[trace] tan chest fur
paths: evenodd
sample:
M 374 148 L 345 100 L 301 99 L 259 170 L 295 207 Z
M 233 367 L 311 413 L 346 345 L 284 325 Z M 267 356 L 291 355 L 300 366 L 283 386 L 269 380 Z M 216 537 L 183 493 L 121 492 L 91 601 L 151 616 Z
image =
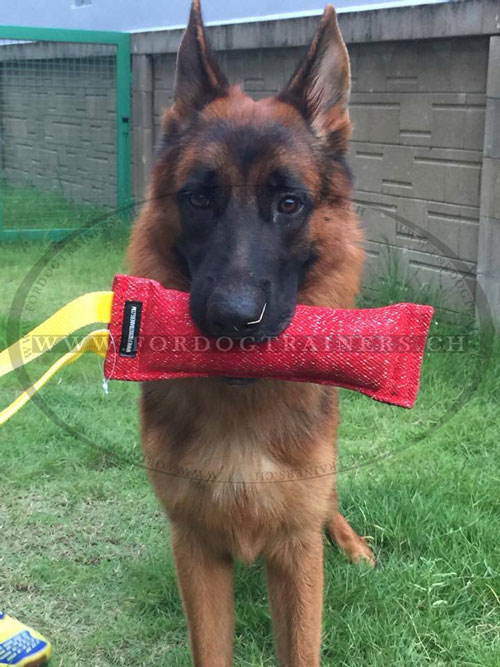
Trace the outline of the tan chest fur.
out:
M 292 532 L 309 524 L 312 529 L 331 515 L 334 480 L 336 405 L 332 390 L 310 385 L 289 388 L 290 383 L 263 382 L 244 389 L 220 387 L 214 380 L 162 384 L 147 388 L 142 401 L 144 457 L 155 489 L 172 520 L 193 526 L 212 535 L 233 555 L 245 561 L 251 561 L 285 531 Z

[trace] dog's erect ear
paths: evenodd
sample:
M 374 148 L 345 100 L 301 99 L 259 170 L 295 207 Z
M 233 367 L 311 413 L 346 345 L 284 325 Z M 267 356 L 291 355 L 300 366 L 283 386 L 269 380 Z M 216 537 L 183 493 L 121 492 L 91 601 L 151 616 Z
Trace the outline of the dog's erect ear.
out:
M 332 6 L 328 4 L 306 55 L 285 88 L 278 96 L 281 100 L 294 105 L 311 124 L 318 135 L 327 139 L 332 138 L 336 134 L 335 140 L 343 143 L 349 138 L 350 128 L 348 105 L 350 86 L 350 69 L 348 53 L 337 22 L 336 12 Z
M 174 102 L 176 110 L 182 114 L 199 110 L 218 97 L 226 95 L 228 91 L 228 82 L 218 65 L 213 52 L 206 38 L 200 6 L 200 0 L 193 0 L 191 7 L 189 22 L 182 38 L 178 53 L 174 89 Z

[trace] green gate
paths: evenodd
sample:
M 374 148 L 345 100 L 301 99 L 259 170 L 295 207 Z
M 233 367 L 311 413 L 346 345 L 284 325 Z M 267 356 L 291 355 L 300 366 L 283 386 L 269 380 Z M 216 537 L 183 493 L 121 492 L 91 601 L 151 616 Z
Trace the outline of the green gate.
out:
M 109 214 L 117 208 L 120 217 L 126 217 L 132 206 L 130 166 L 130 104 L 131 82 L 130 59 L 130 37 L 125 33 L 0 26 L 0 240 L 37 239 L 58 240 L 100 216 Z

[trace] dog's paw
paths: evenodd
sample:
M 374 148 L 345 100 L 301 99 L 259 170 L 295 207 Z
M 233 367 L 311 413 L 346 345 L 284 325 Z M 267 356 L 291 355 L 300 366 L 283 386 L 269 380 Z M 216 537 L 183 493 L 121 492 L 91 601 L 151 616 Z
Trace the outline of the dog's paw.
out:
M 366 542 L 364 538 L 360 537 L 359 541 L 349 554 L 348 552 L 347 555 L 350 561 L 355 564 L 366 563 L 372 568 L 376 567 L 377 563 L 375 555 Z
M 327 533 L 331 540 L 335 544 L 343 551 L 350 562 L 357 563 L 366 562 L 371 567 L 376 567 L 376 559 L 365 538 L 358 535 L 343 516 L 337 511 L 327 526 Z

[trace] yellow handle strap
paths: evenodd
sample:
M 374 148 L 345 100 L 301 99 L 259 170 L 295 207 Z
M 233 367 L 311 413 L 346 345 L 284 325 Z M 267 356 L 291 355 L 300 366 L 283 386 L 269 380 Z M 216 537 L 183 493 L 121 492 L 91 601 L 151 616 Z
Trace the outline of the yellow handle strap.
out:
M 44 322 L 18 341 L 0 353 L 0 377 L 23 365 L 27 364 L 49 350 L 66 337 L 84 326 L 98 322 L 108 323 L 111 318 L 111 308 L 113 292 L 92 292 L 79 297 L 67 304 L 55 313 Z
M 27 403 L 61 368 L 76 361 L 84 352 L 94 352 L 105 358 L 109 337 L 109 333 L 107 329 L 100 329 L 89 334 L 72 350 L 61 357 L 33 384 L 26 390 L 21 393 L 7 408 L 0 412 L 0 425 L 2 425 L 7 421 Z
M 0 377 L 34 360 L 66 337 L 84 326 L 97 322 L 109 323 L 111 315 L 113 292 L 94 292 L 82 296 L 70 302 L 16 343 L 0 353 Z M 73 349 L 58 360 L 30 387 L 19 395 L 7 408 L 0 412 L 0 426 L 4 423 L 26 404 L 30 399 L 60 368 L 75 361 L 85 352 L 94 352 L 105 358 L 109 339 L 109 332 L 105 329 L 99 329 L 89 334 Z

